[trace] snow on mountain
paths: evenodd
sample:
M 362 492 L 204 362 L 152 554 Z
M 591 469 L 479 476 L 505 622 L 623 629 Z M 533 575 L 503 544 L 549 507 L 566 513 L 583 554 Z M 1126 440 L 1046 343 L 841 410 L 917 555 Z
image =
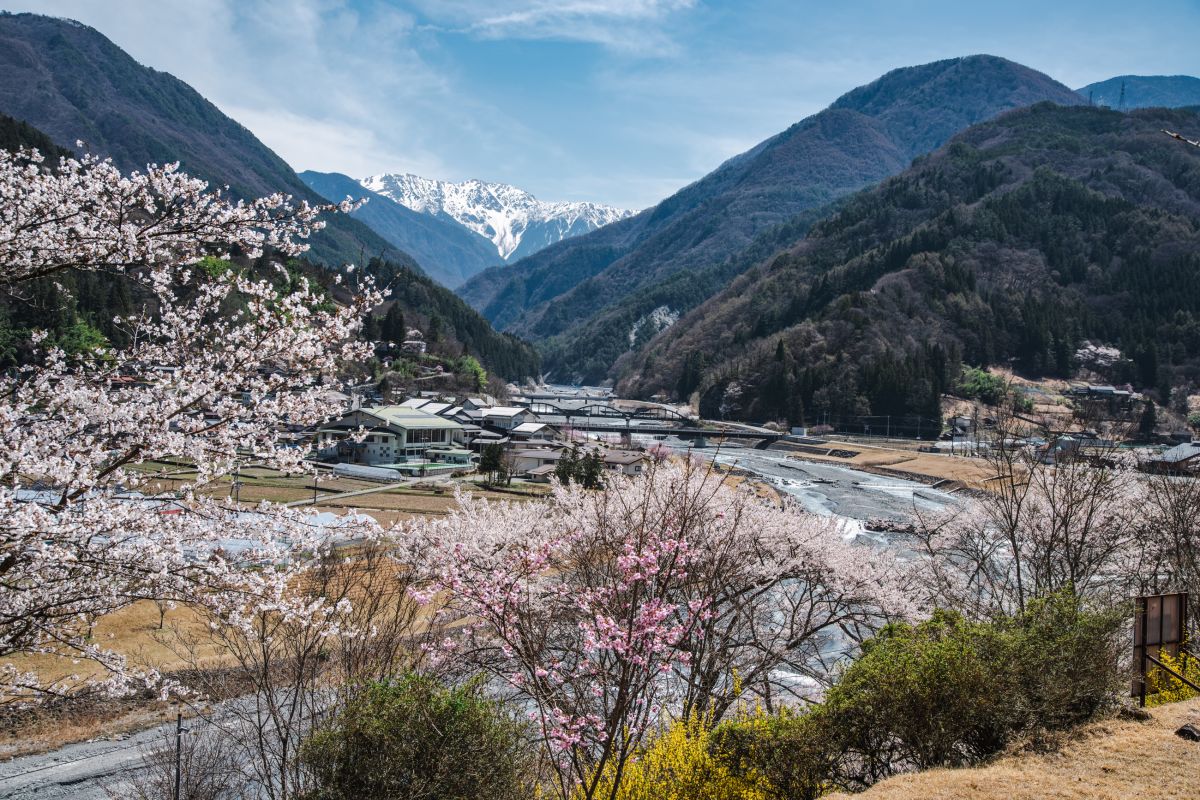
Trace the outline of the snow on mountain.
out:
M 511 185 L 492 183 L 472 179 L 459 183 L 431 179 L 409 174 L 385 174 L 364 178 L 360 183 L 367 189 L 390 198 L 414 211 L 451 219 L 492 242 L 501 258 L 511 263 L 558 241 L 585 233 L 636 213 L 590 202 L 542 202 L 527 192 Z

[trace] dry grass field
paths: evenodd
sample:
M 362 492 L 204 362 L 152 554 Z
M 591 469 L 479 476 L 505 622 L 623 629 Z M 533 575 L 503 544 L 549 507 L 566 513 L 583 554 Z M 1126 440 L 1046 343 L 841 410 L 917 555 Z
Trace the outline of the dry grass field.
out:
M 1094 723 L 1071 733 L 1070 741 L 1050 753 L 1013 753 L 983 767 L 953 770 L 933 770 L 884 780 L 864 793 L 831 795 L 839 800 L 1075 800 L 1195 800 L 1200 797 L 1200 744 L 1175 736 L 1174 731 L 1187 722 L 1200 725 L 1200 699 L 1154 708 L 1152 719 L 1146 722 L 1115 720 Z
M 981 459 L 931 453 L 922 453 L 914 450 L 836 441 L 831 443 L 831 447 L 857 453 L 853 458 L 844 458 L 807 453 L 799 454 L 779 451 L 797 459 L 832 464 L 859 469 L 866 471 L 895 470 L 934 480 L 951 480 L 958 481 L 972 488 L 983 488 L 984 482 L 992 473 Z
M 72 742 L 104 737 L 111 737 L 157 724 L 174 712 L 168 703 L 141 696 L 126 698 L 78 699 L 60 703 L 51 702 L 44 708 L 15 713 L 0 719 L 0 757 L 11 757 L 50 750 Z M 124 655 L 134 664 L 155 666 L 168 673 L 185 667 L 162 635 L 169 631 L 199 632 L 201 623 L 194 613 L 183 608 L 166 611 L 161 631 L 158 606 L 149 601 L 143 601 L 101 618 L 94 628 L 95 641 Z M 62 659 L 47 657 L 22 657 L 6 659 L 20 669 L 36 671 L 45 681 L 54 681 L 65 687 L 77 685 L 80 680 L 100 674 L 100 668 L 90 662 L 71 663 Z M 208 654 L 214 664 L 219 663 L 219 653 Z

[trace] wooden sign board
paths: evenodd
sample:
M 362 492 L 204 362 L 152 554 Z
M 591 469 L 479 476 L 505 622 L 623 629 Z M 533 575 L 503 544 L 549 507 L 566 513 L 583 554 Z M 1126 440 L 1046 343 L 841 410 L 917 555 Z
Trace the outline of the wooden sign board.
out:
M 1151 663 L 1148 656 L 1157 658 L 1160 652 L 1165 652 L 1174 657 L 1178 656 L 1185 640 L 1188 593 L 1181 593 L 1138 597 L 1136 601 L 1133 643 L 1134 672 L 1133 695 L 1145 700 L 1146 684 L 1146 675 Z

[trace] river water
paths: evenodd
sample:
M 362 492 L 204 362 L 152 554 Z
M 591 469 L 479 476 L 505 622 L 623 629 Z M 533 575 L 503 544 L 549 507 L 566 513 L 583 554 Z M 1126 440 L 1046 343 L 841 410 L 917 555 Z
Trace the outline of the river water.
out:
M 845 521 L 849 536 L 864 535 L 883 544 L 884 540 L 863 531 L 863 522 L 874 519 L 900 521 L 911 519 L 915 511 L 932 512 L 959 504 L 955 497 L 918 481 L 882 476 L 839 465 L 800 460 L 782 451 L 767 451 L 725 444 L 718 448 L 689 448 L 691 453 L 722 465 L 747 471 L 782 493 L 791 496 L 807 510 L 817 514 L 835 516 Z

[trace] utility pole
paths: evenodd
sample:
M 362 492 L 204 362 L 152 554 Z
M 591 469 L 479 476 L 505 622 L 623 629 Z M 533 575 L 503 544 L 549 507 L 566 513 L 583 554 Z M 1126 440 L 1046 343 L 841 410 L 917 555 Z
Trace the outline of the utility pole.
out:
M 184 730 L 182 724 L 182 712 L 178 710 L 177 715 L 176 737 L 175 760 L 175 775 L 173 800 L 180 800 L 181 794 L 181 749 L 182 737 Z

